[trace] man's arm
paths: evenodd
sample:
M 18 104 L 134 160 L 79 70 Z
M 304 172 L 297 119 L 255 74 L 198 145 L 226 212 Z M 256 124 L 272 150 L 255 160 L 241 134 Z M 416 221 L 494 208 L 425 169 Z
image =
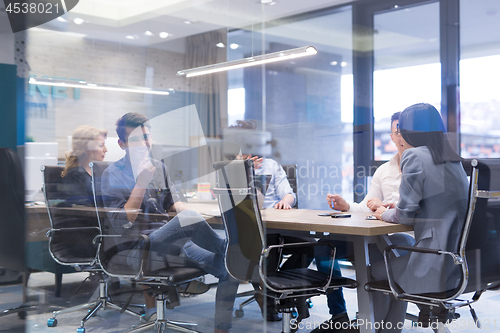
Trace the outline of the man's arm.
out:
M 274 171 L 274 176 L 275 192 L 281 200 L 273 206 L 278 209 L 291 209 L 295 202 L 295 196 L 289 182 L 286 174 L 284 170 L 281 165 L 280 166 L 276 161 L 276 165 Z
M 295 203 L 295 199 L 292 194 L 286 194 L 282 199 L 282 200 L 275 204 L 274 207 L 274 208 L 279 209 L 291 209 L 294 203 Z
M 144 168 L 137 178 L 136 184 L 131 193 L 129 198 L 125 204 L 124 207 L 128 220 L 133 223 L 135 222 L 139 213 L 142 204 L 146 189 L 148 185 L 151 181 L 153 176 L 156 169 L 152 164 L 150 164 Z

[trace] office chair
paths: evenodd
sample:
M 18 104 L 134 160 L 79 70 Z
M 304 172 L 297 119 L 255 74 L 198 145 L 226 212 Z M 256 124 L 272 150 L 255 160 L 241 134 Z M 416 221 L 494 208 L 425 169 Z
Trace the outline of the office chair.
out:
M 35 310 L 37 306 L 27 304 L 26 293 L 27 276 L 25 262 L 25 195 L 23 169 L 18 156 L 14 151 L 8 148 L 0 148 L 0 251 L 0 266 L 23 273 L 23 304 L 14 308 L 4 310 L 0 312 L 0 317 L 15 313 L 17 313 L 19 318 L 25 319 L 26 315 L 26 311 Z
M 92 302 L 53 312 L 52 316 L 46 324 L 50 327 L 55 327 L 58 323 L 56 316 L 89 308 L 88 312 L 81 321 L 81 327 L 77 329 L 77 333 L 85 333 L 84 323 L 89 319 L 100 309 L 110 308 L 122 311 L 139 319 L 143 318 L 140 314 L 126 309 L 110 301 L 107 288 L 107 278 L 103 273 L 98 260 L 98 245 L 93 242 L 94 238 L 100 234 L 96 213 L 92 198 L 88 198 L 87 193 L 76 190 L 72 184 L 66 184 L 60 174 L 65 168 L 58 166 L 42 166 L 44 196 L 51 226 L 47 234 L 49 238 L 49 253 L 58 264 L 74 266 L 77 271 L 89 272 L 89 276 L 96 276 L 99 280 L 99 294 L 98 299 Z
M 200 268 L 187 266 L 188 259 L 179 257 L 180 251 L 179 247 L 173 246 L 171 252 L 161 256 L 149 251 L 150 243 L 149 238 L 143 234 L 132 234 L 122 235 L 116 233 L 107 214 L 115 212 L 110 208 L 105 207 L 102 199 L 101 184 L 101 176 L 109 164 L 105 162 L 91 162 L 92 183 L 99 225 L 101 232 L 94 240 L 99 243 L 99 259 L 104 272 L 111 276 L 133 280 L 140 285 L 148 286 L 151 293 L 156 297 L 157 313 L 157 321 L 142 324 L 126 332 L 141 331 L 151 326 L 155 326 L 158 333 L 170 329 L 184 332 L 197 333 L 196 328 L 197 324 L 184 322 L 170 321 L 166 316 L 166 310 L 180 305 L 180 301 L 177 286 L 198 279 L 208 273 Z M 131 264 L 130 254 L 133 248 L 140 243 L 142 244 L 139 258 L 136 262 Z M 151 228 L 148 222 L 137 221 L 134 223 L 146 223 L 143 225 Z M 156 217 L 160 222 L 165 216 L 161 215 Z M 154 215 L 148 218 L 155 219 Z M 139 219 L 144 220 L 144 215 Z
M 274 265 L 267 265 L 280 258 L 280 250 L 286 247 L 293 247 L 305 249 L 322 243 L 318 242 L 285 244 L 266 246 L 265 241 L 265 231 L 257 201 L 257 192 L 255 186 L 253 161 L 234 160 L 227 162 L 219 162 L 213 165 L 217 172 L 218 187 L 214 191 L 219 197 L 219 203 L 221 214 L 229 240 L 225 260 L 228 271 L 235 279 L 256 283 L 262 286 L 264 296 L 273 297 L 279 312 L 283 313 L 282 329 L 284 333 L 288 333 L 295 330 L 298 326 L 292 323 L 292 312 L 295 308 L 298 314 L 295 324 L 308 317 L 309 313 L 306 303 L 307 298 L 326 294 L 328 290 L 342 287 L 355 288 L 357 283 L 351 279 L 332 276 L 332 269 L 329 275 L 306 268 L 280 270 L 279 268 L 274 269 Z
M 365 286 L 366 291 L 380 291 L 388 294 L 391 293 L 398 299 L 417 304 L 421 308 L 417 321 L 425 327 L 431 325 L 434 330 L 440 333 L 446 331 L 445 324 L 459 318 L 459 314 L 454 311 L 459 307 L 469 306 L 472 316 L 477 327 L 482 326 L 471 306 L 472 303 L 477 302 L 482 294 L 489 289 L 498 287 L 500 283 L 500 223 L 500 159 L 471 160 L 472 172 L 470 182 L 468 208 L 458 247 L 454 253 L 436 249 L 429 249 L 391 245 L 385 249 L 384 254 L 389 280 L 369 282 Z M 397 283 L 392 276 L 390 267 L 393 249 L 399 249 L 436 255 L 450 256 L 456 268 L 461 274 L 460 282 L 455 288 L 437 293 L 411 294 L 405 292 Z M 462 299 L 462 294 L 475 292 L 471 299 Z
M 299 199 L 298 194 L 298 187 L 297 168 L 297 164 L 284 164 L 282 166 L 287 176 L 287 178 L 292 189 L 296 195 L 296 202 L 292 208 L 298 208 L 298 203 Z M 253 284 L 254 290 L 249 291 L 240 293 L 237 294 L 237 298 L 251 296 L 240 304 L 237 310 L 235 310 L 235 315 L 240 318 L 244 316 L 244 306 L 250 304 L 254 301 L 256 301 L 255 297 L 261 287 L 255 283 Z M 307 300 L 307 304 L 309 308 L 312 308 L 313 304 L 311 300 Z M 294 312 L 292 313 L 296 317 L 298 313 Z

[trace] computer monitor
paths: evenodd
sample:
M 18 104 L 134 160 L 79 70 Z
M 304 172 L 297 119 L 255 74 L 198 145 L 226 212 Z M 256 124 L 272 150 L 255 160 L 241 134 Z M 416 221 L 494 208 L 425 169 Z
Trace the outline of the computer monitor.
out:
M 58 142 L 26 142 L 24 148 L 24 165 L 25 187 L 25 201 L 43 201 L 44 199 L 42 190 L 43 180 L 41 170 L 41 166 L 46 165 L 58 165 Z

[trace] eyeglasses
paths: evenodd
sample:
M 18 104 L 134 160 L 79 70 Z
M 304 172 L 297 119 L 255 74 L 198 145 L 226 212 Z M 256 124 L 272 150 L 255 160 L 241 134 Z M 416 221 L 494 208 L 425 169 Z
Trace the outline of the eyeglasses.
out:
M 397 128 L 395 132 L 394 133 L 394 134 L 399 136 L 400 134 L 401 136 L 401 131 L 399 127 L 399 123 L 397 123 Z

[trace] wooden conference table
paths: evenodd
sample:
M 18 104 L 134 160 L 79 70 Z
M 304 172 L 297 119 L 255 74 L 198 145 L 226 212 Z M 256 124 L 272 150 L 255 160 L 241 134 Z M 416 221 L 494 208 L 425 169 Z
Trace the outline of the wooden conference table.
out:
M 390 243 L 386 234 L 411 231 L 411 226 L 388 223 L 377 220 L 366 220 L 367 213 L 351 213 L 351 218 L 331 218 L 327 216 L 318 216 L 319 213 L 329 213 L 330 211 L 299 209 L 283 210 L 267 209 L 262 211 L 262 218 L 267 230 L 275 230 L 288 235 L 326 239 L 352 241 L 354 249 L 356 279 L 358 283 L 357 293 L 358 301 L 358 323 L 374 323 L 374 307 L 372 293 L 364 291 L 364 286 L 369 280 L 369 266 L 368 245 L 375 243 L 382 249 Z M 186 204 L 187 208 L 200 213 L 211 225 L 222 227 L 222 222 L 217 201 L 213 200 L 209 202 L 190 202 Z M 95 214 L 95 208 L 86 207 L 78 209 L 80 214 Z M 373 325 L 360 325 L 360 333 L 374 332 Z M 37 207 L 36 211 L 41 212 L 47 208 Z M 62 208 L 70 213 L 74 209 L 68 208 Z M 38 229 L 43 226 L 37 225 Z M 49 224 L 45 228 L 50 228 Z
M 369 280 L 369 266 L 368 245 L 374 243 L 378 243 L 381 250 L 390 243 L 386 234 L 412 231 L 412 226 L 388 223 L 377 220 L 366 220 L 367 213 L 351 213 L 351 218 L 333 218 L 317 215 L 321 213 L 328 213 L 332 211 L 326 211 L 303 209 L 280 210 L 272 209 L 262 210 L 262 219 L 268 229 L 279 230 L 280 233 L 297 236 L 327 239 L 352 241 L 354 246 L 355 269 L 358 286 L 357 290 L 358 304 L 358 323 L 374 323 L 374 307 L 372 293 L 364 291 L 364 286 Z M 206 218 L 208 223 L 215 224 L 221 223 L 218 205 L 214 203 L 188 203 L 188 208 L 198 212 Z M 361 333 L 375 332 L 373 325 L 359 325 Z

